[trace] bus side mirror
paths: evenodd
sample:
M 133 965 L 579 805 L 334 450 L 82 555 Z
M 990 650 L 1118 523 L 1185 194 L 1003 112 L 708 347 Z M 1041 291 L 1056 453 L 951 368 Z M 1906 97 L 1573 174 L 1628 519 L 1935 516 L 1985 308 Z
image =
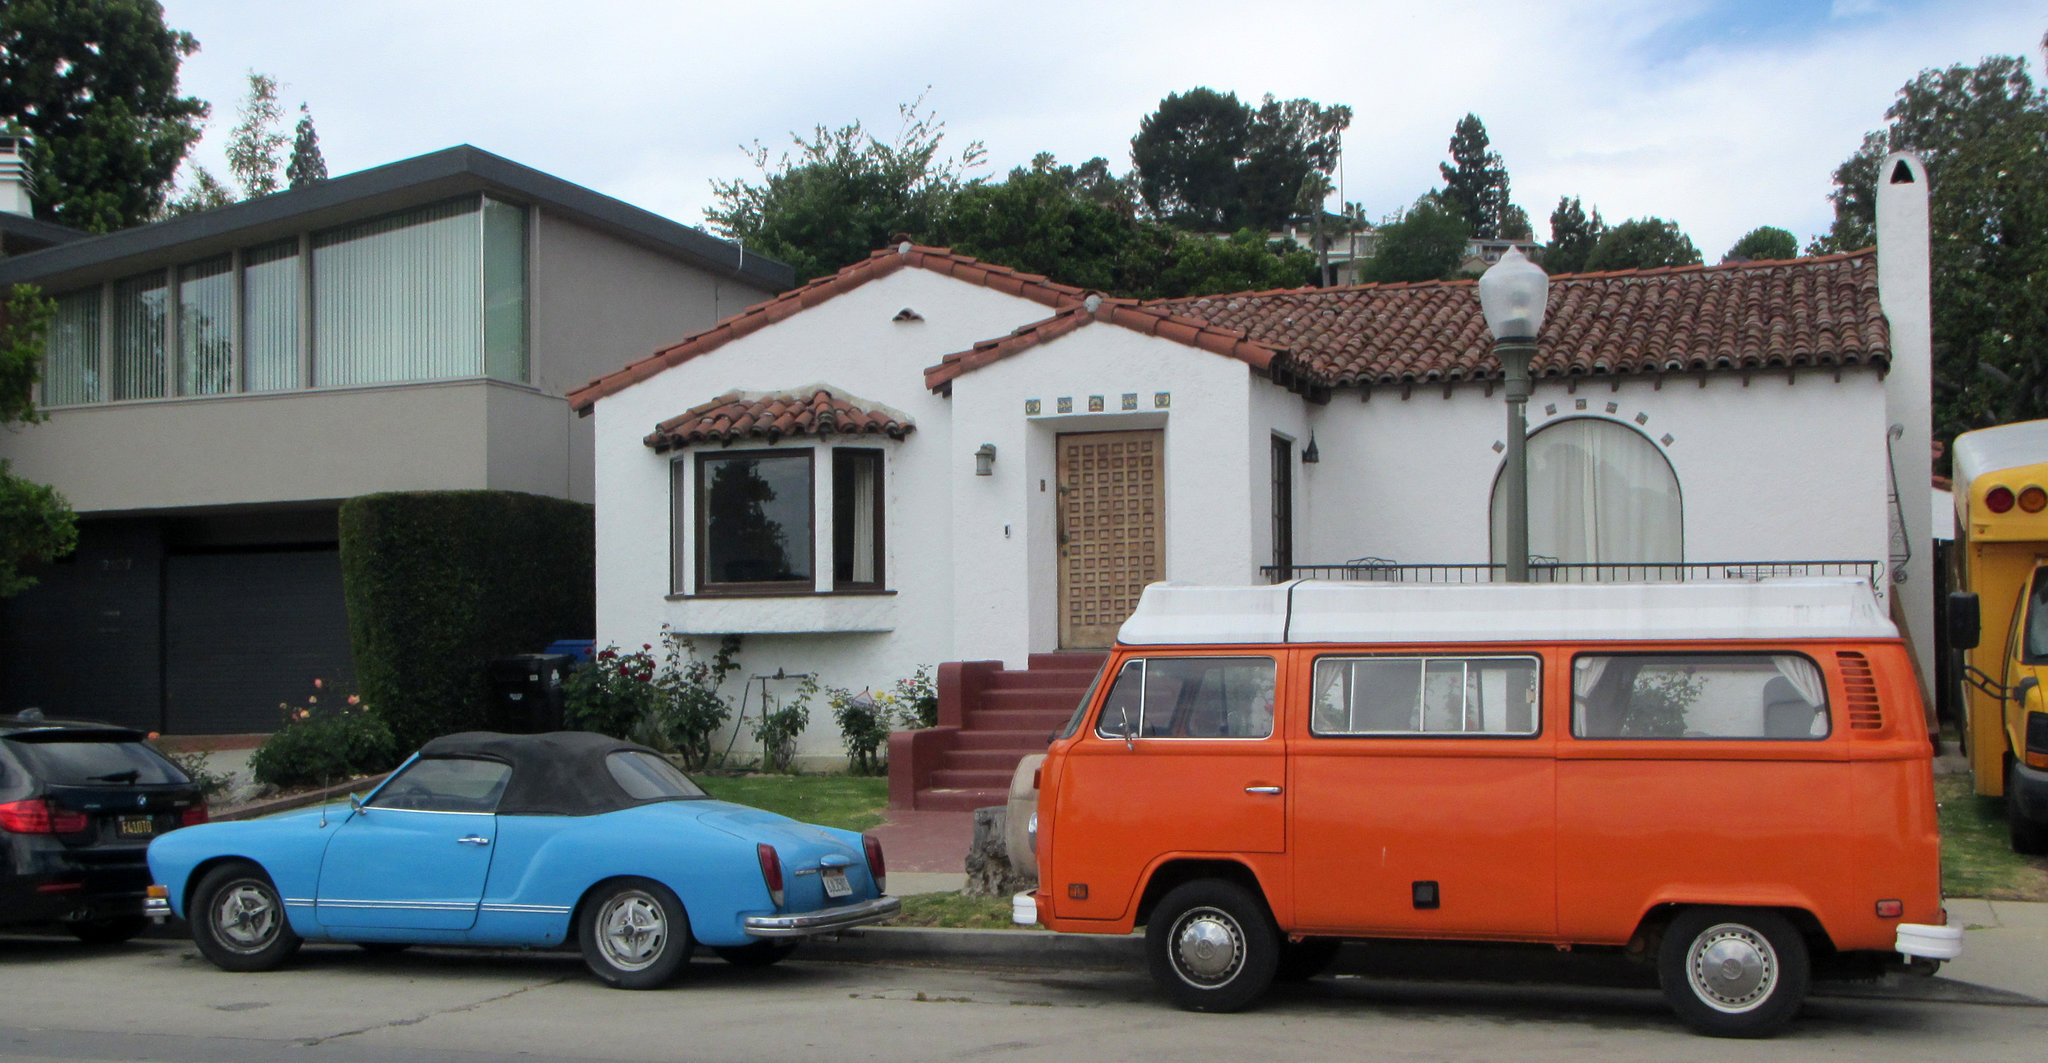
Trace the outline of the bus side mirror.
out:
M 1955 649 L 1968 650 L 1976 648 L 1981 638 L 1980 608 L 1978 594 L 1971 592 L 1952 592 L 1948 599 L 1947 629 L 1950 646 Z

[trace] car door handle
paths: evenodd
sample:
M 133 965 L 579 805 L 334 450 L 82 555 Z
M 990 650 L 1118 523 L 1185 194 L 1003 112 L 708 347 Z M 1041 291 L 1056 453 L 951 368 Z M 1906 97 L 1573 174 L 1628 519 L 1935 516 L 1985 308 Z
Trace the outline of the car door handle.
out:
M 466 845 L 483 846 L 490 844 L 490 839 L 486 837 L 475 835 L 471 835 L 457 839 L 457 843 Z
M 1249 786 L 1245 788 L 1245 792 L 1249 794 L 1277 795 L 1283 792 L 1281 786 Z

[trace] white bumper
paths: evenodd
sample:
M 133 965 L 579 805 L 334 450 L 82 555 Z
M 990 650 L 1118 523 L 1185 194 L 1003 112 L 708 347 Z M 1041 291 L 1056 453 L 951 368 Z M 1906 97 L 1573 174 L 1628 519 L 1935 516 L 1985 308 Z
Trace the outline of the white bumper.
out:
M 1897 929 L 1895 948 L 1897 952 L 1912 957 L 1939 960 L 1951 960 L 1961 956 L 1963 933 L 1961 926 L 1946 925 L 1900 924 Z
M 1033 893 L 1024 892 L 1013 895 L 1012 902 L 1012 923 L 1020 926 L 1033 926 L 1037 924 L 1036 902 Z

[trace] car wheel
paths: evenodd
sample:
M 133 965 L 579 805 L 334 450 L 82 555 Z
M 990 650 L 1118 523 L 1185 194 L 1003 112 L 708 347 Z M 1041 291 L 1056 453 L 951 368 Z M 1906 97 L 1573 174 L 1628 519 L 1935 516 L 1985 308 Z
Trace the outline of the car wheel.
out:
M 1187 882 L 1170 891 L 1151 914 L 1146 933 L 1146 947 L 1151 974 L 1177 1005 L 1188 1010 L 1222 1012 L 1239 1010 L 1258 998 L 1273 981 L 1279 954 L 1279 935 L 1261 898 L 1238 884 L 1214 878 Z
M 741 946 L 715 946 L 711 949 L 719 958 L 736 967 L 747 968 L 757 968 L 770 966 L 786 958 L 796 950 L 799 942 L 789 941 L 760 940 Z
M 2018 798 L 2017 773 L 2013 764 L 2008 762 L 2004 783 L 2004 805 L 2011 847 L 2015 853 L 2026 855 L 2040 855 L 2048 852 L 2048 827 L 2027 818 Z
M 1785 917 L 1769 911 L 1723 908 L 1697 908 L 1684 911 L 1665 930 L 1658 961 L 1658 972 L 1665 995 L 1680 1018 L 1699 1033 L 1724 1037 L 1765 1037 L 1775 1032 L 1792 1019 L 1802 1004 L 1810 982 L 1809 954 L 1803 938 Z
M 243 972 L 268 970 L 277 967 L 298 950 L 302 939 L 290 926 L 282 899 L 268 877 L 254 864 L 235 862 L 213 868 L 201 880 L 193 895 L 190 913 L 193 939 L 206 958 L 224 970 Z
M 65 929 L 84 943 L 95 945 L 109 945 L 125 942 L 139 935 L 149 925 L 146 916 L 134 915 L 97 918 L 64 923 Z
M 579 925 L 579 937 L 586 964 L 599 979 L 618 989 L 652 989 L 664 984 L 687 959 L 693 947 L 687 919 L 679 900 L 668 888 L 653 880 L 635 877 L 608 883 L 585 903 Z
M 1342 943 L 1340 938 L 1310 937 L 1298 942 L 1282 940 L 1273 981 L 1283 983 L 1297 983 L 1312 979 L 1324 972 L 1336 958 Z

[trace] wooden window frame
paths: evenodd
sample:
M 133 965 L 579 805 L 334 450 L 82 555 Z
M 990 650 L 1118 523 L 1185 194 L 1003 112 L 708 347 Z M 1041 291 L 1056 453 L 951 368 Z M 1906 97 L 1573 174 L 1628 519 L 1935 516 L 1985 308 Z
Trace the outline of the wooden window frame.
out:
M 694 457 L 693 470 L 695 481 L 691 494 L 694 511 L 691 518 L 695 538 L 694 563 L 696 595 L 708 597 L 786 596 L 813 594 L 817 584 L 817 552 L 818 518 L 816 499 L 816 447 L 782 449 L 730 450 L 697 453 Z M 717 460 L 770 458 L 778 460 L 803 460 L 810 494 L 805 503 L 810 515 L 810 533 L 803 548 L 809 561 L 810 577 L 806 579 L 715 583 L 708 579 L 708 508 L 706 502 L 709 481 L 705 471 L 708 463 Z
M 877 592 L 887 587 L 886 508 L 885 504 L 887 463 L 884 451 L 878 448 L 852 447 L 833 447 L 831 451 L 833 486 L 830 533 L 833 537 L 834 568 L 832 586 L 834 592 Z M 839 580 L 839 569 L 842 559 L 839 544 L 840 511 L 839 500 L 842 454 L 849 464 L 860 461 L 872 461 L 874 468 L 874 494 L 871 517 L 873 524 L 873 581 Z

